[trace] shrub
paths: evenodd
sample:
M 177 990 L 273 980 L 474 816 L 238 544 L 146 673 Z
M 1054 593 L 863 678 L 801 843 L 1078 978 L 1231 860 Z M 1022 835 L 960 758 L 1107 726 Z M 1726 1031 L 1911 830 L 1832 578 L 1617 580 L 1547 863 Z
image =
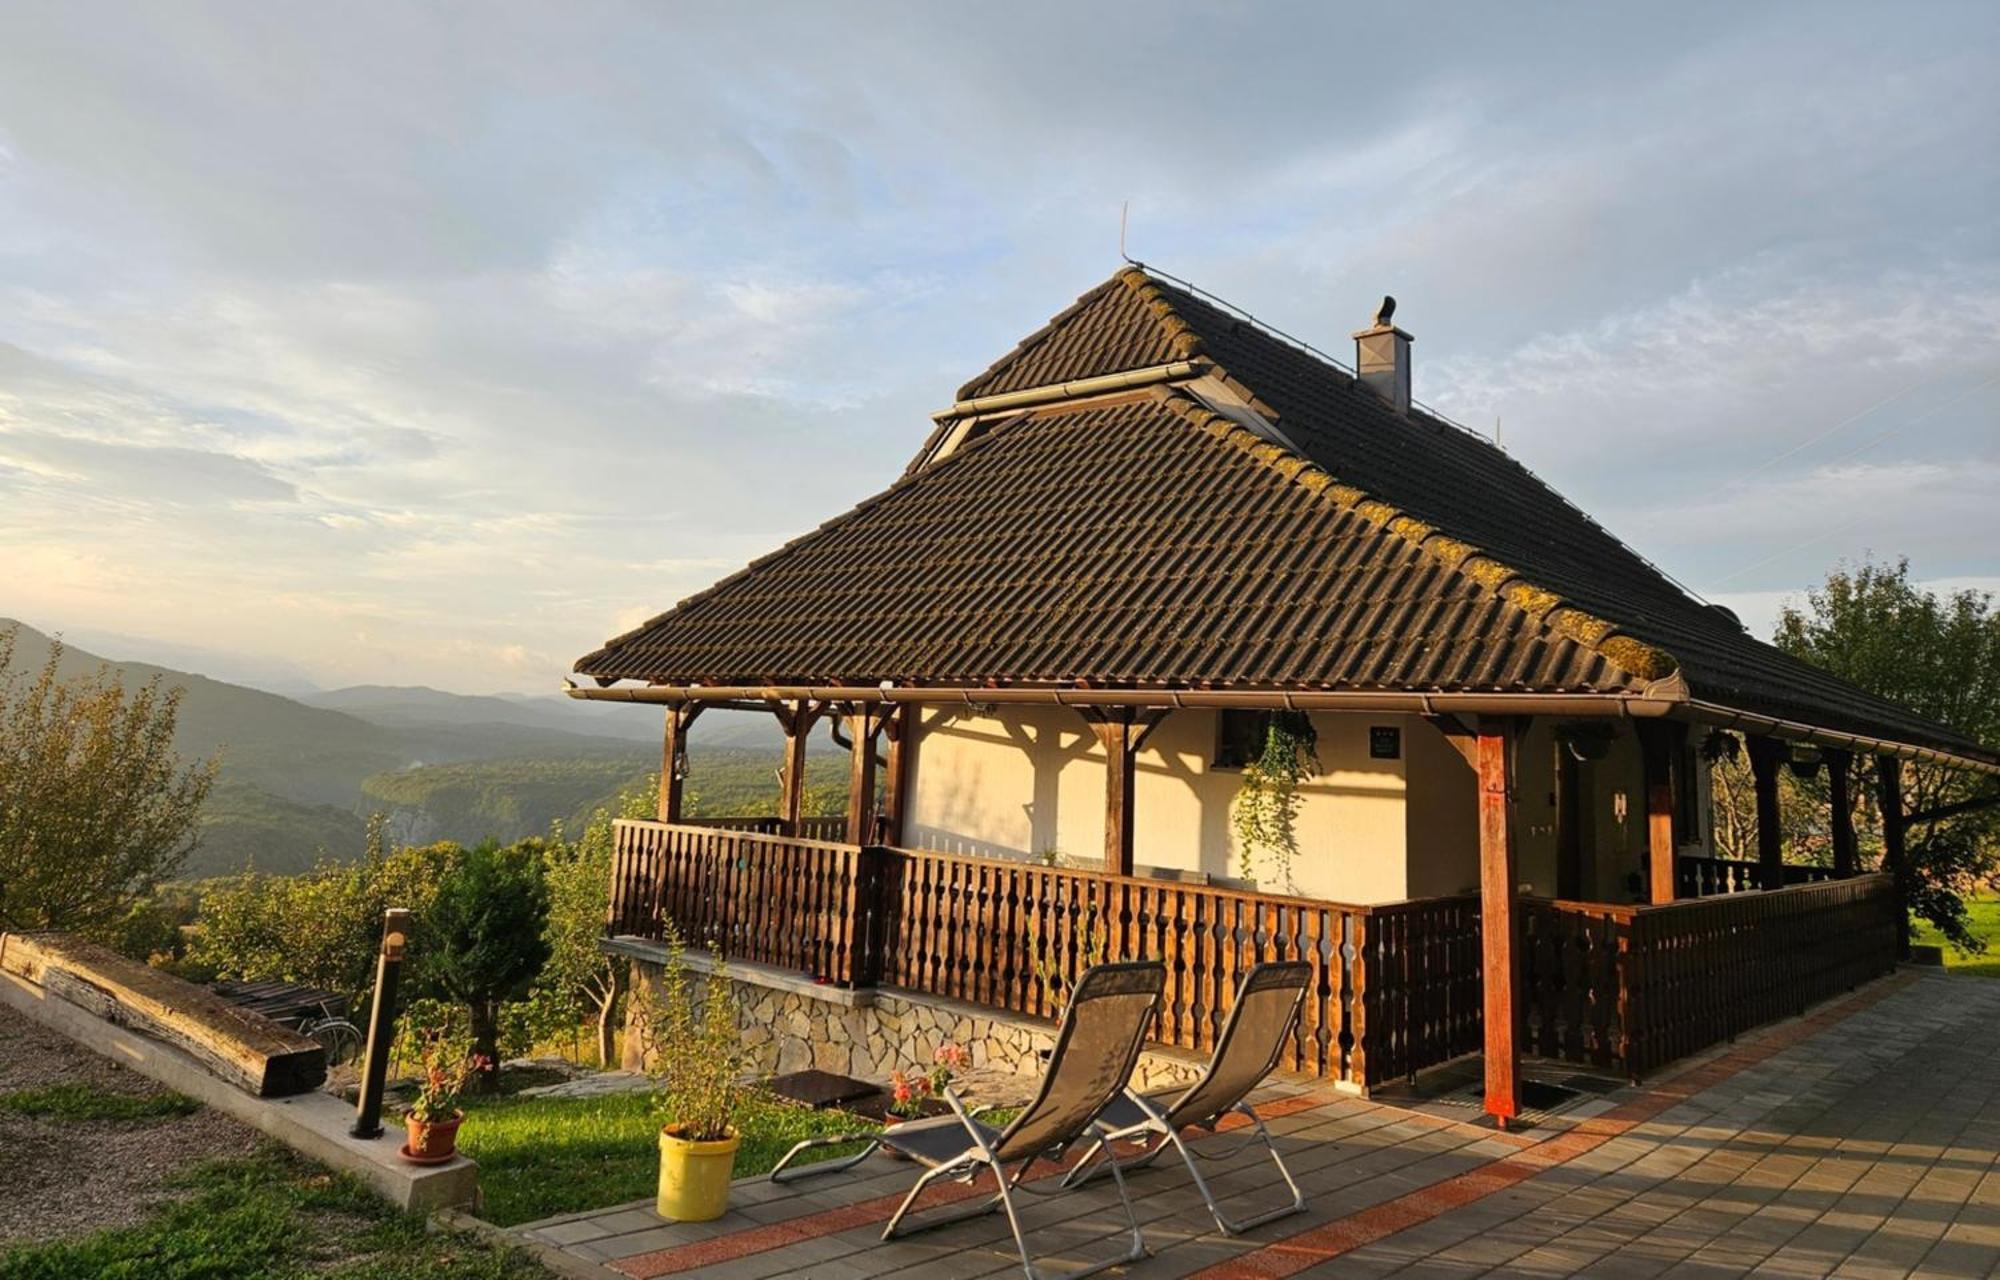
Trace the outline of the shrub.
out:
M 600 948 L 608 906 L 610 877 L 614 852 L 613 818 L 651 817 L 655 807 L 656 777 L 650 777 L 623 791 L 613 806 L 595 812 L 579 840 L 565 843 L 558 834 L 548 847 L 544 867 L 550 907 L 544 934 L 550 953 L 530 1003 L 535 1006 L 536 1042 L 560 1032 L 573 1034 L 580 1016 L 587 1010 L 596 1021 L 596 1048 L 600 1066 L 611 1066 L 617 1007 L 622 990 L 620 969 Z
M 525 995 L 550 955 L 543 933 L 548 903 L 542 873 L 543 841 L 526 841 L 503 848 L 488 842 L 470 851 L 445 879 L 430 910 L 428 973 L 439 989 L 467 1007 L 473 1052 L 487 1060 L 480 1076 L 480 1088 L 491 1088 L 498 1062 L 501 1005 Z
M 408 908 L 414 915 L 404 982 L 405 1000 L 420 997 L 431 988 L 428 971 L 435 958 L 430 917 L 439 888 L 466 854 L 457 844 L 443 843 L 383 852 L 377 826 L 372 829 L 369 852 L 358 863 L 323 862 L 304 875 L 286 877 L 249 873 L 206 884 L 187 958 L 188 969 L 222 978 L 300 982 L 342 995 L 359 1011 L 371 995 L 384 911 L 391 906 Z
M 698 984 L 690 981 L 682 938 L 668 922 L 664 940 L 666 954 L 658 987 L 643 1007 L 639 1028 L 653 1082 L 656 1109 L 664 1126 L 686 1141 L 719 1141 L 729 1136 L 742 1092 L 738 1083 L 747 1059 L 733 990 L 718 950 L 713 967 Z
M 214 760 L 185 767 L 172 746 L 181 690 L 163 690 L 158 677 L 128 693 L 109 666 L 91 674 L 61 678 L 62 645 L 53 642 L 36 677 L 24 681 L 12 667 L 18 626 L 0 632 L 0 930 L 63 929 L 95 934 L 119 921 L 132 897 L 175 870 L 196 844 L 200 808 L 215 778 Z

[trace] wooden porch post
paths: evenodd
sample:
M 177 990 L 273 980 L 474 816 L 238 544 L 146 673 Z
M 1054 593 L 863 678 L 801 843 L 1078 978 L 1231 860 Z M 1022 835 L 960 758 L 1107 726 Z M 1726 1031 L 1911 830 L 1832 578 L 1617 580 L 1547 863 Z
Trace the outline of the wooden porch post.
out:
M 681 820 L 687 731 L 702 710 L 701 704 L 668 704 L 665 713 L 657 818 L 664 823 L 676 823 Z
M 885 732 L 889 740 L 886 767 L 887 771 L 886 824 L 883 841 L 892 847 L 903 844 L 916 757 L 915 739 L 922 709 L 914 704 L 902 704 L 890 712 L 885 723 Z
M 847 814 L 847 843 L 857 845 L 872 844 L 876 781 L 874 739 L 882 723 L 882 709 L 878 704 L 864 703 L 854 707 L 845 718 L 851 743 L 849 791 Z
M 1656 722 L 1641 722 L 1637 726 L 1644 764 L 1648 837 L 1649 899 L 1653 904 L 1671 903 L 1677 895 L 1677 839 L 1674 825 L 1675 809 L 1675 771 L 1678 742 L 1672 726 Z
M 1786 754 L 1785 745 L 1774 738 L 1753 736 L 1747 740 L 1754 781 L 1760 888 L 1767 890 L 1782 888 L 1784 884 L 1782 829 L 1778 790 L 1778 769 Z
M 1856 842 L 1850 793 L 1851 755 L 1846 750 L 1829 750 L 1824 753 L 1828 774 L 1830 817 L 1834 876 L 1838 878 L 1848 878 L 1856 875 Z
M 809 701 L 799 700 L 787 706 L 783 705 L 773 708 L 786 734 L 783 758 L 779 815 L 783 834 L 796 837 L 799 833 L 803 812 L 803 800 L 806 770 L 806 754 L 811 730 L 819 717 L 820 709 Z
M 1902 763 L 1898 757 L 1884 755 L 1879 757 L 1879 801 L 1881 810 L 1884 848 L 1882 869 L 1890 874 L 1894 883 L 1897 905 L 1898 956 L 1906 959 L 1909 954 L 1907 907 L 1905 900 L 1906 822 L 1903 808 L 1901 783 Z
M 1084 716 L 1105 748 L 1107 777 L 1104 831 L 1104 870 L 1109 873 L 1131 875 L 1134 869 L 1134 833 L 1132 816 L 1136 754 L 1150 732 L 1168 714 L 1164 708 L 1135 711 L 1129 708 L 1084 711 Z
M 1504 719 L 1482 719 L 1478 727 L 1476 749 L 1478 778 L 1483 959 L 1485 1108 L 1503 1130 L 1519 1114 L 1520 1102 L 1516 1013 L 1521 978 L 1515 953 L 1519 927 L 1516 907 L 1517 877 L 1511 826 L 1514 722 Z

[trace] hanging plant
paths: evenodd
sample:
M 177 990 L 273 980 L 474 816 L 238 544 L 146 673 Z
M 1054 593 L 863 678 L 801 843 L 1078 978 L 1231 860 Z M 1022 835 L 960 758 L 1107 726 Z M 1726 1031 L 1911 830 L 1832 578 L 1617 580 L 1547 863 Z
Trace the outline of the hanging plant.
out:
M 1292 861 L 1297 849 L 1295 823 L 1299 804 L 1298 785 L 1319 772 L 1315 731 L 1306 712 L 1282 711 L 1270 715 L 1261 754 L 1246 765 L 1232 814 L 1241 860 L 1241 873 L 1245 879 L 1255 879 L 1259 858 L 1271 861 L 1284 888 L 1292 888 Z

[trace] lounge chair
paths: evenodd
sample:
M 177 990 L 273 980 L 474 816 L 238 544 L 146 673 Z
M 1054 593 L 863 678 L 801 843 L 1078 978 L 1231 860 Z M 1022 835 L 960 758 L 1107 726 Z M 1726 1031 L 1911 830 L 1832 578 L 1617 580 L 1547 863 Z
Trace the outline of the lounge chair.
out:
M 853 1167 L 879 1147 L 888 1147 L 927 1167 L 882 1232 L 886 1241 L 1003 1208 L 1028 1278 L 1040 1280 L 1015 1208 L 1015 1192 L 1031 1190 L 1022 1180 L 1038 1158 L 1056 1155 L 1088 1135 L 1102 1139 L 1108 1131 L 1095 1118 L 1120 1094 L 1134 1069 L 1164 984 L 1166 970 L 1158 961 L 1101 964 L 1088 969 L 1076 982 L 1037 1094 L 1002 1131 L 977 1120 L 949 1088 L 944 1096 L 953 1114 L 902 1123 L 880 1133 L 809 1139 L 794 1146 L 771 1172 L 778 1183 Z M 971 1182 L 983 1167 L 993 1170 L 998 1193 L 965 1211 L 933 1215 L 906 1228 L 902 1222 L 928 1185 L 942 1177 Z M 1087 1276 L 1146 1256 L 1145 1244 L 1115 1155 L 1107 1146 L 1105 1152 L 1132 1235 L 1127 1253 L 1068 1276 Z M 852 1157 L 789 1169 L 793 1159 L 808 1149 L 864 1139 L 870 1145 Z M 1005 1167 L 1017 1160 L 1020 1167 L 1009 1177 Z
M 1180 1154 L 1219 1229 L 1232 1236 L 1305 1209 L 1305 1201 L 1262 1121 L 1244 1099 L 1275 1067 L 1294 1031 L 1312 976 L 1311 966 L 1302 960 L 1257 964 L 1242 978 L 1233 1007 L 1204 1071 L 1190 1087 L 1143 1096 L 1127 1089 L 1100 1113 L 1098 1141 L 1065 1179 L 1065 1186 L 1080 1185 L 1103 1170 L 1094 1157 L 1110 1153 L 1110 1142 L 1150 1143 L 1150 1150 L 1122 1162 L 1127 1170 L 1148 1167 L 1169 1145 Z M 1179 1135 L 1187 1127 L 1213 1129 L 1230 1110 L 1246 1116 L 1255 1129 L 1244 1145 L 1262 1140 L 1291 1193 L 1290 1203 L 1237 1222 L 1227 1218 L 1199 1171 L 1195 1156 Z M 1228 1158 L 1244 1148 L 1239 1145 L 1229 1152 L 1206 1158 Z

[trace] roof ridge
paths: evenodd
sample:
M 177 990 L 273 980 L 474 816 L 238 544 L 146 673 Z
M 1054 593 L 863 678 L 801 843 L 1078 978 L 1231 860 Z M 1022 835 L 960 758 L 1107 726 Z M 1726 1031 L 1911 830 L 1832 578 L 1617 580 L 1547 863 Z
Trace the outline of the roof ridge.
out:
M 1181 360 L 1207 355 L 1204 343 L 1198 331 L 1181 315 L 1165 292 L 1162 282 L 1141 267 L 1128 264 L 1117 271 L 1113 278 L 1126 286 L 1151 312 L 1166 336 L 1172 350 Z
M 997 428 L 1013 425 L 1012 418 L 970 439 L 946 457 L 919 468 L 914 466 L 898 474 L 887 486 L 830 515 L 813 527 L 789 538 L 776 547 L 644 621 L 611 638 L 572 665 L 572 671 L 580 672 L 586 662 L 637 636 L 676 613 L 705 600 L 797 546 L 840 527 L 907 488 L 933 479 L 936 475 L 980 451 L 1005 433 Z M 1089 413 L 1103 410 L 1104 406 L 1088 405 L 1062 409 L 1063 412 Z
M 1354 485 L 1347 484 L 1310 459 L 1183 395 L 1168 395 L 1164 402 L 1184 419 L 1311 492 L 1403 539 L 1425 556 L 1475 582 L 1557 634 L 1588 648 L 1635 678 L 1649 682 L 1667 679 L 1679 670 L 1679 662 L 1668 651 L 1621 630 L 1617 624 L 1574 605 L 1558 593 L 1537 585 L 1526 574 L 1476 545 L 1457 538 Z

